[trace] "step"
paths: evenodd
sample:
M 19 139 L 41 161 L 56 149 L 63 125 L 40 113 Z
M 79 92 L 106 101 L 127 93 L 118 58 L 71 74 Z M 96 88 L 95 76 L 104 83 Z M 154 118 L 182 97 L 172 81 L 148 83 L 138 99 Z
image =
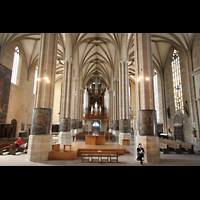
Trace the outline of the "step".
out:
M 130 152 L 130 150 L 129 152 L 126 148 L 124 152 L 125 153 L 129 154 Z

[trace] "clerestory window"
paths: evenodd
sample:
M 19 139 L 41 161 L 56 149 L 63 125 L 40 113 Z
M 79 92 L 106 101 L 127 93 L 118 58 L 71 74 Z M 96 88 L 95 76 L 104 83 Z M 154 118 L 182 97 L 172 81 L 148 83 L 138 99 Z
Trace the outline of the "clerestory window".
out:
M 35 70 L 35 74 L 34 83 L 33 94 L 36 94 L 37 81 L 38 73 L 38 68 L 37 66 Z
M 184 112 L 183 98 L 182 91 L 182 86 L 181 73 L 180 64 L 179 51 L 178 51 L 174 49 L 172 57 L 171 68 L 172 66 L 172 71 L 173 85 L 174 97 L 175 111 L 180 110 L 183 114 Z
M 17 84 L 17 77 L 18 73 L 19 61 L 19 47 L 17 46 L 15 47 L 14 56 L 13 63 L 12 72 L 11 83 L 15 84 L 16 86 Z
M 154 90 L 154 95 L 155 109 L 157 112 L 157 122 L 160 123 L 160 118 L 159 107 L 159 103 L 158 88 L 158 82 L 157 71 L 158 70 L 154 69 L 153 76 Z

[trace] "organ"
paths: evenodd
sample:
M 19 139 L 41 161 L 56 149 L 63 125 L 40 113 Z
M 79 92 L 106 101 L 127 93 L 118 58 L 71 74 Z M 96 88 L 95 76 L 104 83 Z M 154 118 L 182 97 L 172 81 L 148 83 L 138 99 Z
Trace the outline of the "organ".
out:
M 105 88 L 103 88 L 103 81 L 99 82 L 99 78 L 96 77 L 94 82 L 91 81 L 89 84 L 89 88 L 88 86 L 85 86 L 84 93 L 83 112 L 84 110 L 83 118 L 85 122 L 85 124 L 87 124 L 87 120 L 105 120 L 106 126 L 106 128 L 108 123 L 109 117 L 109 91 L 107 87 Z M 85 132 L 86 130 L 86 125 L 85 127 Z

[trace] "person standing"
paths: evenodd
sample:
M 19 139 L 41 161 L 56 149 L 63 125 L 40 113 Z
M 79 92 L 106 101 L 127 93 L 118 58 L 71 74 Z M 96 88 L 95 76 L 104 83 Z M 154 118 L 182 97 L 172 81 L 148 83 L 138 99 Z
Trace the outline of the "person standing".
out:
M 144 156 L 144 151 L 145 153 L 143 146 L 142 148 L 142 144 L 140 142 L 137 149 L 137 156 L 138 156 L 136 160 L 140 160 L 141 165 L 143 165 L 143 163 L 142 159 Z

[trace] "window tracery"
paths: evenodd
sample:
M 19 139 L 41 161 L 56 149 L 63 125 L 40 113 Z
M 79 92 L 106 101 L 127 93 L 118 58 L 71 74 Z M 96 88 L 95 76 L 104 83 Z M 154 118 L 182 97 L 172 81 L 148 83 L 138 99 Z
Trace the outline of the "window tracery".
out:
M 183 98 L 182 91 L 182 86 L 181 73 L 180 64 L 179 51 L 178 51 L 175 49 L 174 49 L 172 57 L 171 68 L 172 66 L 172 71 L 173 85 L 174 97 L 175 111 L 180 110 L 183 114 L 184 112 Z

